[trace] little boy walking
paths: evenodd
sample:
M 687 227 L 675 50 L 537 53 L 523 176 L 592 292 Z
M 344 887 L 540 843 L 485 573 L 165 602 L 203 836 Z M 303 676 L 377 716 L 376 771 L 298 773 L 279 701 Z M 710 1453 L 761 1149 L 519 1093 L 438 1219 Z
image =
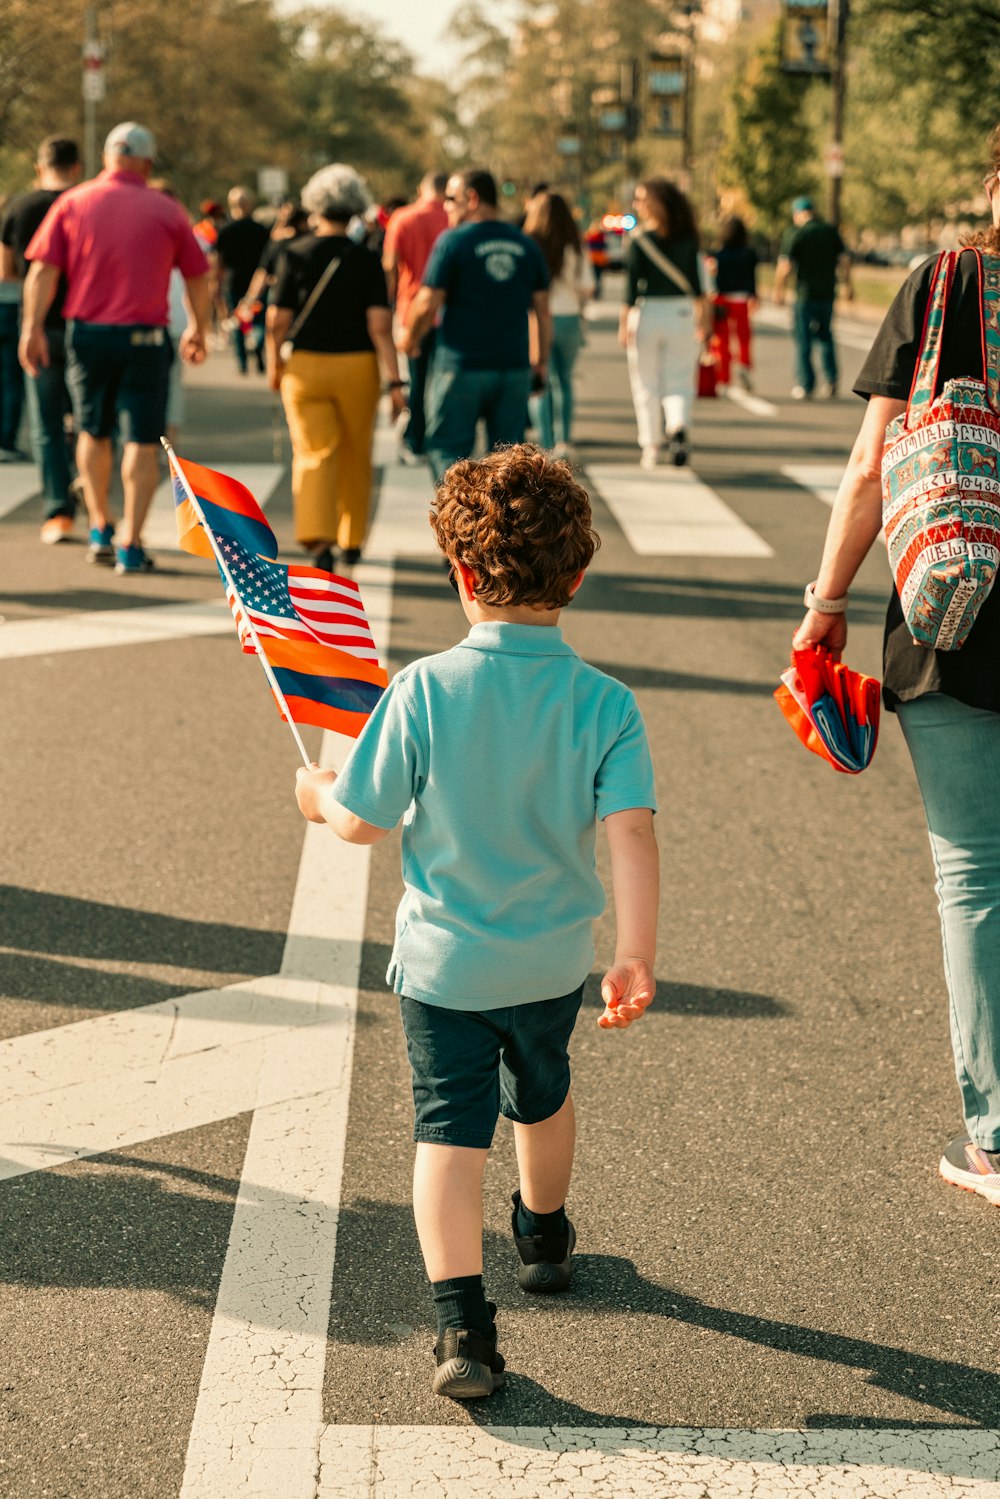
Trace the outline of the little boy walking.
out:
M 583 662 L 563 639 L 557 623 L 599 545 L 586 492 L 564 465 L 523 444 L 452 466 L 437 491 L 431 521 L 471 630 L 456 648 L 412 663 L 393 678 L 340 772 L 299 769 L 296 793 L 301 813 L 350 842 L 370 845 L 402 821 L 403 896 L 387 980 L 398 995 L 412 1072 L 415 1115 L 414 1215 L 438 1318 L 434 1393 L 459 1399 L 488 1395 L 504 1383 L 492 1302 L 484 1299 L 482 1173 L 500 1112 L 513 1122 L 520 1181 L 511 1218 L 520 1286 L 531 1293 L 564 1291 L 569 1286 L 575 1229 L 564 1211 L 576 1140 L 567 1048 L 594 956 L 591 925 L 606 903 L 595 865 L 596 819 L 605 822 L 618 931 L 615 962 L 602 981 L 603 1028 L 627 1028 L 652 1002 L 658 891 L 654 780 L 645 730 L 631 690 Z

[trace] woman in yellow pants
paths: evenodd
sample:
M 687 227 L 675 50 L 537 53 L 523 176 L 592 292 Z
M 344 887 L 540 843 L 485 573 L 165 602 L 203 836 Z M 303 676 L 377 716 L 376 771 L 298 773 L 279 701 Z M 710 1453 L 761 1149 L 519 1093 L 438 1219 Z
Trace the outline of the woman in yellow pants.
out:
M 292 441 L 293 457 L 292 481 L 297 539 L 321 567 L 331 569 L 338 557 L 347 565 L 359 561 L 368 523 L 372 474 L 371 449 L 380 390 L 379 365 L 387 382 L 395 417 L 403 408 L 403 385 L 399 375 L 384 273 L 378 255 L 347 238 L 348 222 L 367 207 L 371 199 L 361 178 L 349 167 L 336 163 L 316 173 L 303 190 L 302 203 L 313 214 L 314 232 L 291 242 L 284 255 L 268 317 L 268 367 L 270 388 L 280 391 Z M 291 329 L 294 351 L 281 350 Z

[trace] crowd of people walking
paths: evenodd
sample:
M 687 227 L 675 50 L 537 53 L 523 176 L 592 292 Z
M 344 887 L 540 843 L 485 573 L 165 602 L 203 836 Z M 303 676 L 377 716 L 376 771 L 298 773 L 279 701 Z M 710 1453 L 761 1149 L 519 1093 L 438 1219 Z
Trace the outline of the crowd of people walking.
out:
M 76 143 L 53 137 L 38 152 L 35 187 L 7 202 L 0 223 L 0 463 L 29 462 L 20 433 L 23 398 L 44 497 L 43 543 L 71 540 L 80 504 L 90 519 L 88 557 L 126 575 L 153 567 L 141 535 L 159 472 L 157 442 L 163 431 L 176 438 L 184 417 L 182 369 L 227 339 L 240 377 L 263 373 L 280 397 L 290 435 L 297 539 L 321 565 L 353 564 L 361 555 L 370 515 L 372 438 L 380 394 L 387 394 L 398 427 L 400 461 L 427 464 L 436 484 L 452 463 L 473 453 L 483 423 L 488 448 L 521 442 L 529 431 L 546 453 L 574 459 L 575 367 L 587 335 L 586 305 L 599 297 L 610 257 L 600 221 L 584 229 L 568 199 L 546 181 L 532 185 L 517 224 L 502 214 L 496 178 L 485 168 L 425 175 L 411 204 L 398 197 L 379 204 L 355 169 L 340 162 L 315 173 L 300 197 L 261 211 L 249 187 L 234 185 L 225 199 L 204 198 L 192 223 L 165 179 L 154 177 L 155 143 L 149 129 L 127 121 L 106 139 L 103 173 L 85 184 Z M 687 463 L 698 351 L 721 383 L 752 384 L 751 316 L 757 304 L 757 254 L 741 219 L 726 220 L 718 247 L 706 253 L 688 197 L 663 176 L 637 183 L 623 256 L 624 294 L 619 333 L 626 353 L 641 468 Z M 819 342 L 829 391 L 837 388 L 830 324 L 833 280 L 847 255 L 839 235 L 800 200 L 778 264 L 777 295 L 796 276 L 797 397 L 813 394 L 811 347 Z M 121 446 L 123 518 L 111 515 L 110 480 L 114 446 Z

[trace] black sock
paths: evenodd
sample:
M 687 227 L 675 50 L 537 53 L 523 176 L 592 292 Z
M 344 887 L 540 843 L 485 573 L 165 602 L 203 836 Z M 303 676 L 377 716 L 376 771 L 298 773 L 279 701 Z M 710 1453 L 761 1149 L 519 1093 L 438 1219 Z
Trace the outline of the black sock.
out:
M 464 1329 L 477 1331 L 487 1336 L 491 1333 L 493 1324 L 484 1294 L 482 1274 L 452 1278 L 430 1283 L 437 1316 L 439 1335 L 447 1329 Z
M 518 1195 L 516 1211 L 517 1233 L 518 1237 L 528 1237 L 539 1235 L 558 1238 L 567 1232 L 567 1223 L 564 1205 L 550 1213 L 533 1213 Z

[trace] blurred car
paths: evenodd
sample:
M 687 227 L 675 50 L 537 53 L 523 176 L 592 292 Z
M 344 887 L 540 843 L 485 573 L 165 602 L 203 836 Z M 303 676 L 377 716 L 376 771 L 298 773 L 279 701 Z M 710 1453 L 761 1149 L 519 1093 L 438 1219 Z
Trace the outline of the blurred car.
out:
M 617 271 L 623 269 L 625 237 L 636 226 L 636 217 L 630 213 L 606 213 L 600 220 L 608 259 L 606 269 Z

